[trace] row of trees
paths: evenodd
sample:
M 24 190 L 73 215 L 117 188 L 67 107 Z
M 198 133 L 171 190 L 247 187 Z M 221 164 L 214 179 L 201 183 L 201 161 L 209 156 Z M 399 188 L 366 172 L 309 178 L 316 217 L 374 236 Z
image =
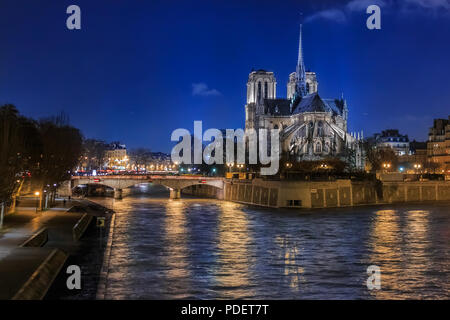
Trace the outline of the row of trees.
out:
M 2 105 L 0 110 L 0 201 L 3 214 L 8 204 L 14 206 L 16 197 L 20 191 L 25 177 L 31 177 L 34 191 L 39 192 L 40 200 L 40 205 L 42 209 L 42 200 L 45 194 L 47 198 L 53 198 L 58 183 L 69 178 L 71 171 L 76 165 L 82 153 L 82 136 L 79 130 L 69 125 L 68 118 L 63 114 L 37 121 L 20 115 L 16 107 L 12 105 Z
M 145 168 L 154 161 L 152 153 L 150 149 L 144 148 L 135 148 L 137 149 L 132 149 L 129 153 L 129 161 L 131 168 L 138 170 L 140 169 L 138 168 Z
M 89 171 L 102 169 L 104 162 L 105 155 L 107 148 L 108 150 L 108 145 L 105 141 L 101 140 L 91 139 L 87 139 L 83 141 L 83 152 L 82 156 L 80 160 L 79 166 Z
M 111 145 L 102 140 L 92 139 L 87 139 L 83 141 L 83 152 L 80 161 L 79 166 L 88 171 L 97 170 L 101 170 L 105 169 L 105 164 L 107 161 L 107 152 L 111 147 Z M 135 149 L 131 149 L 128 153 L 129 163 L 131 168 L 137 168 L 146 167 L 154 161 L 152 153 L 150 149 L 144 148 L 137 148 Z
M 374 146 L 366 142 L 365 147 L 365 151 L 367 164 L 369 165 L 370 171 L 374 172 L 386 169 L 382 166 L 385 164 L 390 164 L 389 171 L 396 171 L 401 164 L 399 158 L 391 148 L 374 148 Z M 425 161 L 422 163 L 420 163 L 421 169 L 429 173 L 435 173 L 439 167 L 439 164 L 431 161 Z
M 383 169 L 383 163 L 390 163 L 392 166 L 392 168 L 396 168 L 398 163 L 398 158 L 393 150 L 389 148 L 375 148 L 371 145 L 367 143 L 365 145 L 366 160 L 370 166 L 370 170 L 373 172 Z

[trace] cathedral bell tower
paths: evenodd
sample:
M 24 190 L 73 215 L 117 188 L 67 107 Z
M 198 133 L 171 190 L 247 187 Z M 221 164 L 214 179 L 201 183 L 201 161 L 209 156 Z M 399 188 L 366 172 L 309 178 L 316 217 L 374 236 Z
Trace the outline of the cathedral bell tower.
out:
M 264 99 L 276 99 L 276 80 L 274 76 L 273 72 L 269 72 L 264 70 L 259 70 L 250 72 L 247 84 L 247 103 L 245 108 L 246 110 L 246 128 L 257 128 L 257 122 L 260 115 L 264 114 Z

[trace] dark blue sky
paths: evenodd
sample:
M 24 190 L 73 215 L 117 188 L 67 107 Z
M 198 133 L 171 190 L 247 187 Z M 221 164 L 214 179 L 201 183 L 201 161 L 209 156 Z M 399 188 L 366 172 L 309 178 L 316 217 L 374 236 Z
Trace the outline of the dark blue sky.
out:
M 252 68 L 274 71 L 277 79 L 277 95 L 285 98 L 288 75 L 294 70 L 297 56 L 299 11 L 304 12 L 304 53 L 306 68 L 316 72 L 319 80 L 319 93 L 323 98 L 339 97 L 343 91 L 350 110 L 350 131 L 364 130 L 366 135 L 389 128 L 398 128 L 412 138 L 424 140 L 434 117 L 447 118 L 450 113 L 450 5 L 448 0 L 362 1 L 166 1 L 34 0 L 0 0 L 0 103 L 14 103 L 24 115 L 41 118 L 63 111 L 69 114 L 71 123 L 81 129 L 86 137 L 121 141 L 131 147 L 146 146 L 155 151 L 171 151 L 170 133 L 177 128 L 186 128 L 193 131 L 193 120 L 203 120 L 204 128 L 243 128 L 247 77 Z M 369 2 L 380 4 L 382 12 L 381 30 L 367 30 L 365 8 Z M 66 7 L 72 4 L 80 5 L 82 13 L 82 30 L 72 32 L 66 28 Z M 193 84 L 197 84 L 198 94 L 193 94 Z

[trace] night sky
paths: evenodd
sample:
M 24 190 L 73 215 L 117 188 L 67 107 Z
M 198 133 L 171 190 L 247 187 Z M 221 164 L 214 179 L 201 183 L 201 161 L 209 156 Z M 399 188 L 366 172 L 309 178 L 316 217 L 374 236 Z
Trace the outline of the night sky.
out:
M 343 92 L 349 106 L 351 131 L 364 130 L 365 136 L 389 128 L 397 128 L 412 139 L 425 140 L 434 118 L 447 118 L 450 113 L 450 0 L 358 1 L 173 1 L 29 0 L 0 0 L 0 104 L 13 103 L 26 117 L 43 118 L 64 111 L 70 116 L 71 124 L 81 129 L 85 137 L 121 141 L 129 147 L 148 147 L 155 151 L 169 152 L 171 148 L 170 133 L 177 128 L 193 129 L 193 120 L 203 120 L 203 128 L 243 128 L 247 77 L 252 69 L 266 69 L 274 72 L 277 79 L 277 97 L 286 97 L 286 85 L 289 73 L 294 72 L 297 59 L 299 12 L 304 12 L 304 55 L 306 68 L 317 73 L 319 84 L 319 94 L 324 98 L 340 97 Z M 82 17 L 82 30 L 73 31 L 66 29 L 66 8 L 72 4 L 80 5 Z M 381 30 L 367 30 L 365 8 L 372 3 L 381 4 Z

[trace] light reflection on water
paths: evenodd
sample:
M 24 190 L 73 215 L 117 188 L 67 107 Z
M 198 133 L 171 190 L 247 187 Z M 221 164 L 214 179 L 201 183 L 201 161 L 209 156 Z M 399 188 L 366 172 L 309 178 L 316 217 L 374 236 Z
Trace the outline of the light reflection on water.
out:
M 106 297 L 112 299 L 184 299 L 360 299 L 449 298 L 450 285 L 448 277 L 449 267 L 450 214 L 448 205 L 419 205 L 351 208 L 302 212 L 260 209 L 224 201 L 193 199 L 172 200 L 143 197 L 129 197 L 119 201 L 103 200 L 116 211 L 116 219 Z M 366 285 L 368 265 L 378 265 L 381 269 L 381 290 L 368 291 Z
M 251 298 L 253 294 L 250 284 L 250 266 L 252 262 L 252 258 L 249 251 L 250 243 L 250 236 L 247 224 L 248 220 L 247 213 L 237 208 L 233 203 L 226 202 L 217 203 L 218 213 L 218 219 L 217 232 L 218 236 L 217 255 L 217 269 L 214 271 L 216 286 L 220 293 L 219 298 L 231 299 L 235 296 Z
M 170 287 L 173 297 L 178 299 L 185 298 L 185 294 L 183 289 L 190 286 L 190 272 L 188 260 L 189 258 L 189 251 L 187 247 L 188 241 L 188 233 L 186 227 L 187 221 L 185 203 L 178 201 L 167 201 L 165 208 L 166 217 L 164 223 L 164 228 L 165 244 L 164 249 L 166 253 L 163 257 L 162 263 L 167 267 L 163 269 L 165 273 L 165 278 L 170 279 L 173 284 Z

